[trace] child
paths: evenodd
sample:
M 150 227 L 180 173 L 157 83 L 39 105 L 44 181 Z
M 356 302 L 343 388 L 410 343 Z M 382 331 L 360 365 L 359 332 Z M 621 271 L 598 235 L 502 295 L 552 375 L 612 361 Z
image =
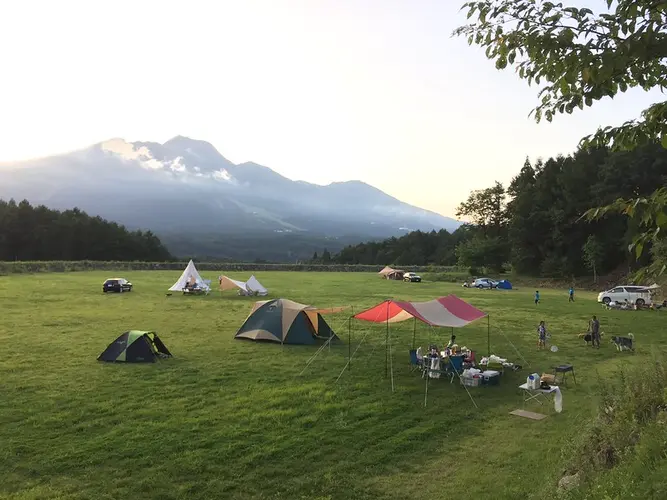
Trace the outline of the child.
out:
M 571 286 L 569 290 L 569 302 L 574 302 L 574 290 L 572 286 Z
M 535 294 L 535 304 L 537 305 L 539 303 L 540 299 L 540 295 L 539 291 L 536 291 Z
M 546 347 L 546 339 L 547 335 L 545 323 L 544 321 L 540 321 L 540 324 L 539 324 L 537 329 L 538 333 L 538 340 L 537 347 L 538 345 L 538 350 L 542 348 Z

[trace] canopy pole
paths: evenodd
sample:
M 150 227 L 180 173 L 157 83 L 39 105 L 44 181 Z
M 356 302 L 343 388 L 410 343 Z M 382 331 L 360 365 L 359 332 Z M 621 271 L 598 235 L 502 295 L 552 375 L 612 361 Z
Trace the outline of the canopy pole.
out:
M 393 356 L 391 342 L 391 336 L 389 336 L 389 358 L 390 368 L 391 380 L 392 394 L 394 391 L 394 386 L 393 365 Z
M 389 301 L 387 301 L 387 308 L 386 329 L 385 351 L 385 378 L 387 377 L 388 367 L 388 355 L 389 333 Z
M 416 317 L 414 318 L 413 327 L 413 336 L 412 347 L 414 350 L 415 346 L 416 328 Z
M 347 369 L 350 369 L 352 365 L 352 315 L 347 320 Z
M 487 357 L 490 357 L 490 315 L 487 315 Z

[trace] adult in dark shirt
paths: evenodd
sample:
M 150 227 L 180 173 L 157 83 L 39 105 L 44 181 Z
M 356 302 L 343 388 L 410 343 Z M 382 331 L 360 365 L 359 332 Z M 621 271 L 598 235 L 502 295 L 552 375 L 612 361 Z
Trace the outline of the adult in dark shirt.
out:
M 600 324 L 598 320 L 594 314 L 590 323 L 591 338 L 592 342 L 592 346 L 599 348 L 600 346 Z

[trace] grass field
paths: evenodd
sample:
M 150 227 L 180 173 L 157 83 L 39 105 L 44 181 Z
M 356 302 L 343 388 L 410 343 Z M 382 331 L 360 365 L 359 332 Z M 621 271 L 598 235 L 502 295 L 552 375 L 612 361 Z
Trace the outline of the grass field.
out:
M 232 339 L 250 310 L 253 299 L 215 291 L 206 297 L 165 296 L 180 272 L 126 272 L 136 289 L 132 293 L 104 295 L 100 287 L 107 273 L 42 274 L 0 277 L 0 444 L 0 497 L 13 499 L 226 498 L 428 498 L 479 497 L 498 499 L 547 498 L 553 493 L 580 422 L 595 415 L 598 375 L 609 379 L 622 364 L 641 362 L 652 350 L 665 348 L 667 341 L 661 334 L 665 313 L 603 311 L 592 294 L 579 293 L 575 304 L 568 304 L 566 290 L 541 290 L 542 304 L 534 306 L 531 288 L 506 292 L 467 290 L 453 284 L 388 282 L 363 273 L 257 273 L 272 295 L 323 307 L 353 304 L 355 312 L 389 297 L 421 301 L 452 292 L 490 314 L 492 352 L 522 364 L 511 344 L 515 345 L 531 366 L 504 376 L 500 386 L 470 389 L 480 409 L 475 409 L 462 386 L 441 380 L 430 382 L 428 404 L 424 409 L 424 382 L 408 366 L 408 350 L 412 342 L 412 322 L 392 326 L 392 341 L 395 393 L 385 375 L 384 327 L 353 321 L 352 348 L 366 335 L 349 370 L 335 383 L 348 357 L 347 313 L 327 318 L 346 343 L 324 351 L 304 372 L 303 368 L 317 347 L 262 344 Z M 564 411 L 557 415 L 552 407 L 526 406 L 550 415 L 539 423 L 507 414 L 524 404 L 517 387 L 533 371 L 543 372 L 562 362 L 574 363 L 578 384 L 563 388 Z M 95 358 L 121 333 L 129 329 L 156 330 L 175 358 L 152 365 L 98 363 Z M 483 355 L 486 350 L 486 319 L 456 332 L 458 340 Z M 600 350 L 587 349 L 575 334 L 584 331 L 591 314 L 598 314 L 605 336 Z M 537 351 L 535 328 L 544 318 L 559 352 Z M 638 351 L 618 354 L 608 340 L 611 335 L 634 332 Z M 418 326 L 417 345 L 446 342 L 450 332 Z M 525 474 L 539 462 L 542 473 L 536 481 Z M 202 273 L 215 281 L 214 273 Z

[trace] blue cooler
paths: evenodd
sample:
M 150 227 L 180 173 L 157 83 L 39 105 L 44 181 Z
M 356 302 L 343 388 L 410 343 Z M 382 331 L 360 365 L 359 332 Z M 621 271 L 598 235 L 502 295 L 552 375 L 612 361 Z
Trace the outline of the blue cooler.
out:
M 500 375 L 499 371 L 492 370 L 488 370 L 481 373 L 482 379 L 482 385 L 499 385 Z

